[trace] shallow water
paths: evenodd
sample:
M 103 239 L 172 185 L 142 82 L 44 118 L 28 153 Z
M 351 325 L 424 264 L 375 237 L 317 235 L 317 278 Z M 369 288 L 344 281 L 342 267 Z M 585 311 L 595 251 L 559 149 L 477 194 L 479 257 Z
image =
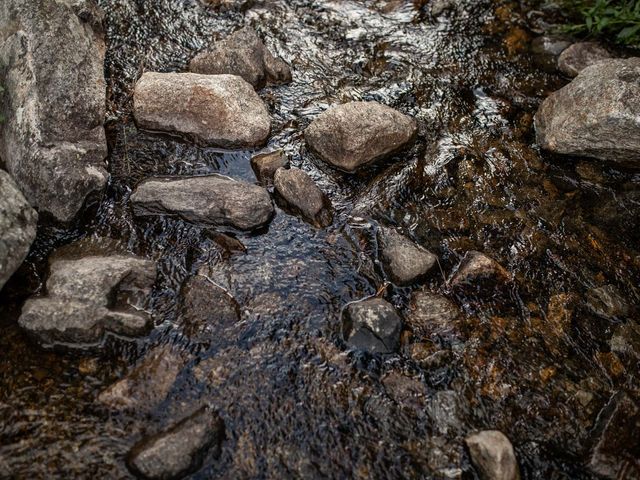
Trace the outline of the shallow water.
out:
M 552 295 L 571 291 L 583 301 L 589 288 L 613 283 L 632 304 L 638 304 L 640 267 L 638 220 L 640 177 L 596 162 L 552 157 L 537 150 L 531 120 L 541 100 L 567 81 L 538 67 L 527 48 L 545 16 L 522 2 L 460 1 L 458 8 L 434 19 L 426 1 L 250 1 L 244 9 L 220 12 L 189 0 L 100 0 L 106 12 L 108 48 L 106 67 L 109 95 L 110 184 L 105 198 L 71 229 L 43 228 L 27 262 L 3 292 L 0 315 L 0 474 L 15 478 L 88 477 L 129 478 L 123 456 L 144 433 L 151 433 L 205 401 L 219 408 L 228 432 L 220 460 L 209 459 L 196 478 L 476 478 L 461 440 L 470 431 L 487 428 L 503 430 L 514 443 L 524 479 L 595 478 L 585 466 L 596 416 L 616 390 L 638 391 L 637 365 L 625 360 L 611 368 L 608 341 L 617 325 L 579 308 L 569 331 L 559 336 L 547 321 L 546 308 Z M 130 115 L 132 87 L 142 71 L 181 71 L 192 56 L 212 38 L 220 38 L 246 23 L 256 28 L 273 52 L 292 64 L 294 83 L 260 91 L 274 118 L 268 149 L 281 148 L 328 193 L 338 213 L 331 227 L 319 231 L 280 210 L 266 232 L 238 235 L 248 252 L 231 255 L 220 248 L 206 230 L 167 218 L 133 222 L 127 198 L 138 181 L 153 175 L 190 175 L 217 172 L 255 182 L 249 163 L 252 151 L 223 151 L 138 131 Z M 157 329 L 148 337 L 134 342 L 110 338 L 100 351 L 73 352 L 44 351 L 27 340 L 15 323 L 24 297 L 42 290 L 47 258 L 56 247 L 77 243 L 71 250 L 120 249 L 158 260 L 159 276 L 152 303 Z M 375 294 L 385 283 L 377 258 L 376 233 L 379 224 L 396 226 L 440 257 L 440 271 L 422 283 L 449 296 L 465 310 L 462 340 L 406 338 L 400 354 L 374 358 L 348 349 L 340 337 L 340 313 L 346 303 Z M 356 176 L 337 172 L 318 161 L 305 147 L 301 132 L 328 105 L 359 99 L 381 101 L 419 119 L 420 135 L 413 147 Z M 159 343 L 192 353 L 191 359 L 165 402 L 149 414 L 112 414 L 97 406 L 94 398 Z M 207 264 L 215 281 L 229 290 L 243 307 L 242 322 L 224 329 L 209 328 L 207 338 L 190 339 L 177 313 L 182 283 Z M 448 291 L 446 278 L 467 250 L 482 250 L 513 272 L 516 280 L 511 289 L 494 295 L 465 296 Z M 384 296 L 405 313 L 411 288 L 388 287 Z M 420 346 L 431 355 L 426 363 L 410 353 Z

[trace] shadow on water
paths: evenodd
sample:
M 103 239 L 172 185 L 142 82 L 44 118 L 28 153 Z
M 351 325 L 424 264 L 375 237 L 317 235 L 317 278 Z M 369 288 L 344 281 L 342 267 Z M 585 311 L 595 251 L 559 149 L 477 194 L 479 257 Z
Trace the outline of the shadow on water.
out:
M 632 304 L 637 304 L 640 266 L 638 216 L 640 177 L 598 163 L 542 156 L 535 146 L 532 117 L 542 99 L 566 81 L 537 68 L 527 49 L 542 17 L 522 2 L 463 1 L 434 18 L 427 1 L 257 1 L 223 12 L 190 0 L 99 0 L 106 13 L 110 185 L 96 212 L 68 231 L 44 227 L 25 265 L 4 291 L 0 315 L 0 469 L 24 478 L 129 477 L 122 458 L 134 442 L 205 401 L 219 408 L 228 430 L 220 460 L 209 460 L 196 478 L 475 478 L 461 440 L 473 429 L 488 428 L 505 431 L 516 447 L 524 479 L 593 478 L 584 467 L 597 414 L 616 390 L 638 391 L 637 364 L 612 357 L 607 343 L 617 325 L 579 306 L 568 330 L 559 331 L 547 313 L 551 297 L 563 293 L 576 294 L 583 306 L 590 288 L 613 283 Z M 135 184 L 152 175 L 195 175 L 216 172 L 253 182 L 249 151 L 224 151 L 138 131 L 131 117 L 131 90 L 142 71 L 182 71 L 190 58 L 213 38 L 222 37 L 245 23 L 257 28 L 272 51 L 293 65 L 294 83 L 260 91 L 274 118 L 269 149 L 281 148 L 327 192 L 337 209 L 335 224 L 321 232 L 280 211 L 265 233 L 239 235 L 247 254 L 229 254 L 203 229 L 172 219 L 133 221 L 128 199 Z M 110 338 L 99 352 L 63 353 L 38 349 L 15 325 L 25 295 L 41 291 L 47 260 L 54 247 L 80 241 L 79 250 L 119 249 L 157 260 L 160 276 L 152 298 L 157 327 L 149 338 L 133 342 Z M 346 303 L 375 294 L 385 283 L 376 252 L 376 230 L 380 224 L 396 226 L 440 257 L 441 271 L 424 280 L 429 289 L 447 294 L 466 311 L 459 340 L 404 337 L 401 352 L 384 358 L 349 351 L 340 336 L 340 312 Z M 326 106 L 351 100 L 379 100 L 419 119 L 420 135 L 414 146 L 364 173 L 349 176 L 323 165 L 305 147 L 301 132 Z M 159 343 L 191 353 L 191 359 L 165 402 L 149 414 L 111 414 L 96 406 L 95 396 Z M 232 293 L 242 307 L 242 320 L 198 343 L 186 335 L 177 313 L 182 283 L 207 265 L 214 281 Z M 480 250 L 499 260 L 517 280 L 509 290 L 484 296 L 452 294 L 443 282 L 467 250 Z M 406 314 L 414 287 L 390 287 L 384 295 Z

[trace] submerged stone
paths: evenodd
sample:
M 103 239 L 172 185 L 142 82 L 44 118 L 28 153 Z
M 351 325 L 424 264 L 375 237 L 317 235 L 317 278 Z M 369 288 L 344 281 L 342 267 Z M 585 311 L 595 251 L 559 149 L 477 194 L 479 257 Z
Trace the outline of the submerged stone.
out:
M 380 229 L 381 258 L 385 272 L 390 276 L 392 281 L 398 285 L 406 285 L 414 282 L 428 273 L 435 265 L 437 261 L 437 257 L 430 252 L 394 230 L 386 228 Z
M 394 307 L 383 299 L 373 298 L 349 304 L 344 312 L 343 325 L 344 340 L 353 347 L 373 353 L 393 353 L 399 346 L 402 321 Z
M 624 319 L 630 315 L 631 311 L 631 306 L 614 285 L 607 285 L 594 288 L 587 292 L 587 308 L 596 315 L 609 320 Z
M 494 430 L 492 431 L 484 431 L 468 436 L 465 440 L 470 452 L 472 462 L 479 472 L 482 480 L 520 480 L 520 473 L 513 447 L 510 441 L 503 433 Z
M 457 336 L 458 327 L 457 323 L 461 316 L 460 310 L 455 304 L 445 297 L 439 294 L 433 293 L 426 289 L 422 289 L 413 293 L 411 297 L 409 313 L 406 315 L 405 322 L 418 338 L 451 338 Z
M 558 59 L 558 67 L 561 72 L 570 77 L 575 77 L 583 70 L 588 67 L 604 60 L 608 60 L 613 57 L 606 49 L 596 42 L 580 42 L 569 46 L 563 50 Z
M 229 148 L 239 148 L 260 146 L 266 142 L 270 132 L 270 116 L 264 103 L 249 84 L 236 75 L 202 75 L 190 73 L 159 73 L 145 72 L 136 85 L 134 93 L 134 114 L 136 121 L 141 128 L 158 131 L 182 134 L 201 144 Z
M 468 251 L 449 280 L 450 287 L 470 287 L 479 291 L 485 287 L 493 287 L 502 285 L 510 281 L 511 277 L 508 271 L 492 258 L 480 252 L 474 251 Z
M 286 207 L 298 214 L 306 221 L 319 228 L 322 228 L 330 225 L 333 219 L 333 211 L 330 199 L 320 190 L 311 177 L 301 170 L 296 168 L 286 169 L 282 168 L 275 171 L 274 184 L 278 196 L 286 202 Z
M 326 162 L 344 171 L 352 172 L 364 165 L 389 156 L 403 148 L 413 140 L 417 133 L 417 124 L 414 119 L 378 102 L 351 102 L 331 108 L 317 117 L 304 132 L 305 139 L 310 148 L 314 151 Z
M 140 217 L 161 215 L 174 216 L 193 223 L 206 225 L 227 226 L 243 230 L 252 230 L 267 226 L 275 212 L 270 196 L 264 188 L 244 182 L 234 180 L 225 176 L 215 174 L 206 176 L 190 177 L 159 177 L 146 180 L 138 185 L 131 197 L 134 215 Z

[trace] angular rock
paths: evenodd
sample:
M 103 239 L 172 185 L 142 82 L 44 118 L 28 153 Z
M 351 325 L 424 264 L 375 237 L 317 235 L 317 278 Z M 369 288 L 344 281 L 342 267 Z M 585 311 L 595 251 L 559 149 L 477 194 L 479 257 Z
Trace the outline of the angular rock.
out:
M 394 230 L 383 227 L 380 231 L 381 257 L 385 271 L 390 277 L 392 281 L 398 285 L 406 285 L 414 282 L 428 273 L 435 265 L 437 261 L 437 257 L 430 252 Z
M 189 72 L 210 75 L 223 74 L 238 75 L 257 89 L 261 88 L 267 83 L 277 84 L 290 82 L 292 77 L 290 68 L 283 60 L 276 58 L 271 54 L 255 31 L 248 26 L 235 32 L 225 39 L 216 42 L 209 48 L 195 56 L 189 64 Z
M 137 366 L 123 378 L 110 386 L 98 395 L 97 401 L 110 409 L 121 410 L 150 411 L 164 401 L 174 384 L 179 374 L 187 363 L 185 356 L 177 353 L 167 346 L 160 346 L 149 352 Z
M 594 288 L 588 291 L 587 296 L 587 307 L 595 314 L 603 318 L 611 320 L 627 318 L 631 312 L 631 307 L 625 298 L 621 294 L 615 286 L 611 285 L 605 285 L 605 286 Z
M 131 196 L 134 215 L 140 217 L 161 215 L 174 216 L 198 224 L 233 227 L 242 230 L 251 230 L 266 226 L 270 221 L 274 213 L 274 209 L 270 196 L 264 188 L 244 182 L 234 180 L 224 176 L 215 174 L 206 176 L 190 177 L 159 177 L 146 180 L 139 184 Z
M 450 287 L 471 287 L 478 290 L 486 286 L 495 286 L 509 282 L 511 278 L 509 272 L 502 267 L 498 262 L 484 254 L 476 251 L 469 251 L 465 255 L 455 271 L 449 280 Z
M 423 338 L 428 338 L 441 337 L 445 338 L 456 336 L 457 328 L 457 323 L 461 316 L 459 308 L 452 302 L 445 297 L 431 292 L 426 289 L 421 289 L 412 294 L 410 304 L 410 312 L 405 319 L 405 324 L 413 331 L 416 336 Z
M 289 161 L 286 155 L 282 150 L 279 150 L 274 152 L 258 154 L 251 158 L 251 166 L 259 183 L 266 186 L 273 184 L 274 175 L 277 170 L 288 166 Z
M 0 290 L 25 259 L 36 236 L 38 215 L 30 206 L 10 176 L 4 171 L 0 169 Z
M 305 220 L 318 228 L 322 228 L 330 225 L 333 219 L 333 211 L 330 199 L 320 190 L 312 179 L 302 170 L 295 168 L 286 169 L 282 168 L 276 171 L 274 177 L 274 183 L 275 189 L 279 196 L 286 203 L 286 207 L 298 214 Z
M 265 144 L 270 132 L 270 118 L 266 106 L 250 85 L 241 78 L 234 75 L 202 75 L 190 73 L 149 73 L 144 73 L 136 85 L 134 93 L 134 115 L 139 127 L 146 129 L 181 134 L 201 144 L 229 148 L 239 148 L 259 146 Z
M 309 147 L 328 163 L 344 171 L 352 172 L 362 166 L 391 155 L 400 150 L 413 140 L 417 133 L 417 124 L 415 120 L 387 106 L 374 102 L 351 102 L 331 108 L 317 117 L 304 132 L 305 139 Z
M 640 437 L 638 433 L 640 429 L 640 407 L 636 401 L 623 392 L 617 392 L 599 414 L 594 432 L 596 440 L 589 463 L 591 470 L 605 478 L 611 479 L 640 478 Z
M 631 58 L 624 60 L 611 60 L 598 63 L 585 69 L 571 83 L 548 97 L 542 104 L 535 116 L 535 125 L 538 144 L 543 148 L 555 153 L 596 158 L 625 166 L 636 167 L 640 166 L 640 58 Z
M 100 343 L 107 332 L 120 335 L 135 336 L 145 333 L 150 327 L 151 318 L 144 310 L 156 277 L 156 270 L 154 262 L 134 257 L 115 255 L 111 256 L 91 256 L 75 260 L 55 260 L 51 266 L 51 274 L 47 282 L 48 296 L 28 300 L 24 306 L 19 321 L 19 325 L 45 345 L 81 346 Z
M 512 444 L 506 436 L 500 432 L 495 431 L 484 431 L 468 436 L 465 440 L 470 452 L 472 462 L 479 472 L 482 480 L 520 480 L 520 474 L 519 469 Z
M 208 455 L 219 457 L 222 442 L 224 438 L 224 423 L 219 414 L 208 407 L 203 407 L 170 428 L 151 437 L 144 439 L 132 448 L 127 458 L 127 464 L 131 471 L 142 478 L 149 479 L 178 479 L 201 468 L 205 459 Z
M 41 0 L 3 0 L 0 6 L 0 63 L 3 67 L 2 84 L 5 90 L 0 113 L 6 120 L 0 124 L 0 158 L 30 204 L 41 212 L 46 212 L 62 223 L 71 221 L 90 195 L 103 190 L 107 180 L 105 165 L 107 146 L 103 124 L 105 119 L 106 87 L 104 76 L 104 58 L 105 48 L 102 26 L 102 13 L 92 0 L 79 0 L 72 2 Z
M 572 45 L 563 50 L 558 59 L 558 67 L 561 72 L 570 77 L 576 77 L 581 71 L 590 66 L 602 61 L 611 59 L 612 55 L 603 47 L 597 43 L 593 42 L 580 42 Z
M 343 332 L 345 341 L 357 349 L 365 350 L 371 353 L 391 353 L 397 350 L 399 345 L 402 322 L 394 307 L 383 299 L 374 298 L 349 304 L 344 312 L 343 321 Z
M 185 284 L 182 290 L 183 300 L 179 318 L 183 325 L 187 336 L 192 339 L 208 340 L 214 337 L 220 329 L 233 325 L 240 320 L 240 307 L 236 300 L 223 288 L 215 284 L 202 273 L 189 279 Z

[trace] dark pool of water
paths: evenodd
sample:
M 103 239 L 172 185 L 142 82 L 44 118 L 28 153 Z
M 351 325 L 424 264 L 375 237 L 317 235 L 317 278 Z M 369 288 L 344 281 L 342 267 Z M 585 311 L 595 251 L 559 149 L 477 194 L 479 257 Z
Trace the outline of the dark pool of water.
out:
M 106 68 L 109 91 L 110 184 L 105 198 L 71 229 L 43 228 L 27 262 L 3 292 L 0 320 L 0 473 L 15 478 L 129 478 L 122 458 L 134 442 L 203 401 L 219 408 L 228 432 L 220 460 L 209 460 L 196 478 L 476 478 L 461 440 L 473 429 L 502 429 L 514 443 L 525 479 L 593 478 L 585 465 L 596 415 L 616 390 L 638 391 L 637 365 L 622 363 L 623 375 L 604 361 L 615 324 L 579 310 L 569 331 L 558 337 L 545 320 L 551 296 L 568 291 L 583 299 L 590 288 L 613 283 L 632 304 L 637 304 L 640 268 L 638 216 L 640 177 L 595 162 L 551 157 L 537 150 L 531 119 L 542 99 L 567 81 L 537 67 L 527 48 L 546 16 L 524 2 L 460 1 L 457 8 L 434 19 L 426 1 L 248 1 L 245 8 L 220 12 L 189 0 L 100 0 L 106 14 L 108 45 Z M 220 151 L 138 131 L 130 115 L 132 87 L 142 71 L 179 71 L 212 38 L 222 37 L 245 23 L 256 28 L 273 51 L 292 64 L 294 83 L 261 91 L 274 119 L 269 148 L 281 148 L 329 194 L 338 212 L 333 226 L 319 231 L 280 210 L 266 233 L 238 236 L 248 249 L 245 255 L 227 255 L 203 229 L 172 220 L 133 221 L 127 200 L 134 185 L 155 174 L 189 175 L 216 172 L 255 182 L 249 163 L 252 151 Z M 24 295 L 41 291 L 48 257 L 55 247 L 75 242 L 88 251 L 105 243 L 158 261 L 159 279 L 153 298 L 157 329 L 147 338 L 133 342 L 110 339 L 99 352 L 46 352 L 29 342 L 15 324 Z M 374 294 L 385 284 L 377 259 L 375 233 L 379 224 L 396 226 L 440 256 L 441 271 L 423 283 L 455 300 L 465 311 L 464 342 L 406 340 L 400 353 L 382 358 L 349 351 L 340 338 L 340 311 L 346 303 Z M 318 161 L 305 147 L 301 132 L 326 106 L 351 100 L 379 100 L 419 119 L 420 135 L 414 146 L 379 166 L 355 175 L 340 174 Z M 95 396 L 158 344 L 169 344 L 193 354 L 166 402 L 149 414 L 110 414 L 96 405 Z M 176 313 L 181 284 L 206 264 L 243 307 L 243 321 L 196 344 L 186 335 Z M 449 293 L 444 280 L 467 250 L 481 250 L 501 262 L 517 278 L 513 288 L 499 294 L 468 297 Z M 386 289 L 385 297 L 404 312 L 415 287 Z M 437 359 L 425 364 L 408 353 L 419 343 Z M 216 369 L 214 381 L 206 372 Z

